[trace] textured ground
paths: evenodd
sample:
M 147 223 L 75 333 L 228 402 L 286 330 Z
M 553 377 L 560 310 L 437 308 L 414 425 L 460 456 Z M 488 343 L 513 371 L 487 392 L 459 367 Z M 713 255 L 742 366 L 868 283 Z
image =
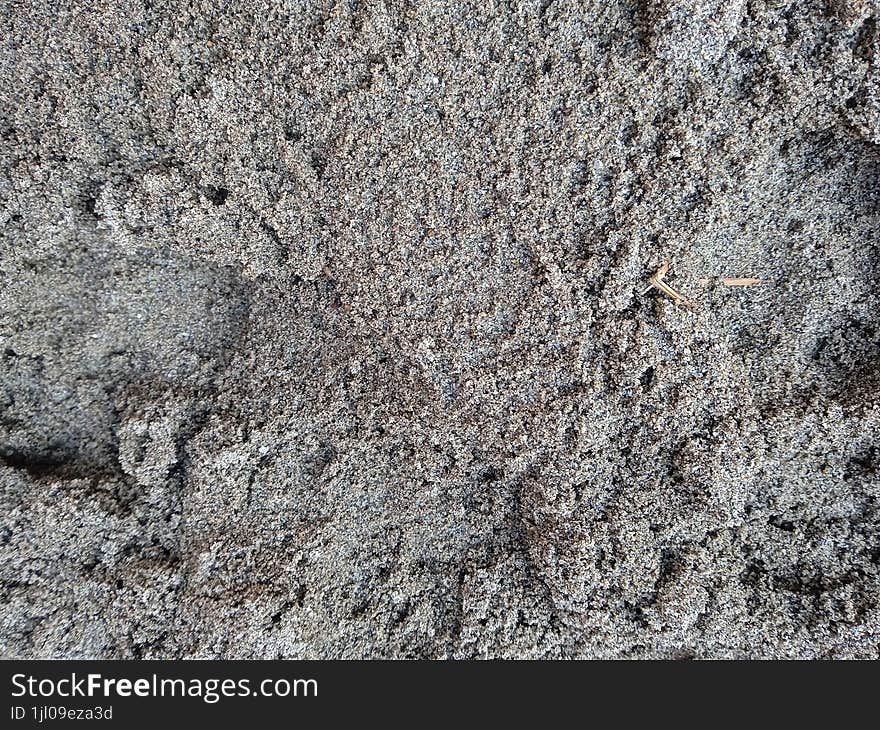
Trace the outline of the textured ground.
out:
M 202 2 L 0 0 L 0 607 L 0 655 L 22 657 L 879 657 L 880 637 L 880 4 L 874 0 L 591 0 L 372 2 L 315 0 Z M 645 286 L 664 261 L 675 262 L 666 280 L 695 303 L 691 311 Z M 700 278 L 758 276 L 762 286 L 732 289 Z

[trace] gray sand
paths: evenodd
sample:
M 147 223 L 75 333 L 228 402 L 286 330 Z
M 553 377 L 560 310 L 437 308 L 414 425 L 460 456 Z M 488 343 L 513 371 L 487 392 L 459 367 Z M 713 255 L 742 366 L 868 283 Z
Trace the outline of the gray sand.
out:
M 880 4 L 875 0 L 633 0 L 208 2 L 2 0 L 0 109 L 0 654 L 7 657 L 835 657 L 880 657 Z M 669 260 L 668 284 L 694 303 L 689 310 L 647 284 Z M 760 277 L 757 287 L 726 287 L 716 277 Z

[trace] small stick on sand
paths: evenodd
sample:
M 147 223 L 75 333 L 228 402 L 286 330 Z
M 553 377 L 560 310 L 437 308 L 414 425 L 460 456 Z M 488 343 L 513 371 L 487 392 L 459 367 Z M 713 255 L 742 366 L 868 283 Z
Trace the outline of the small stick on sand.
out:
M 722 284 L 729 287 L 748 287 L 760 284 L 764 281 L 757 278 L 728 278 L 730 277 L 721 279 Z
M 717 279 L 713 278 L 699 278 L 698 283 L 702 286 L 709 286 L 716 280 L 725 286 L 730 287 L 749 287 L 761 284 L 765 281 L 759 278 L 741 277 L 721 277 Z
M 665 262 L 657 271 L 654 275 L 650 277 L 649 286 L 645 291 L 646 292 L 653 288 L 655 288 L 669 297 L 676 303 L 693 309 L 693 304 L 664 281 L 665 278 L 671 266 L 671 262 Z

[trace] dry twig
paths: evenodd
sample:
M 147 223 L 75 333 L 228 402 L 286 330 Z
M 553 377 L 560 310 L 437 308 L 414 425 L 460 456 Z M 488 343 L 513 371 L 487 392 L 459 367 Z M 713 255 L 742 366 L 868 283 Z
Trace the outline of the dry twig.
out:
M 670 298 L 676 303 L 693 309 L 693 304 L 668 284 L 664 280 L 671 266 L 671 262 L 665 262 L 649 280 L 650 285 L 645 291 L 655 288 Z
M 728 287 L 749 287 L 761 284 L 765 281 L 759 278 L 743 277 L 721 277 L 717 278 L 702 278 L 697 281 L 701 286 L 708 286 L 716 281 Z

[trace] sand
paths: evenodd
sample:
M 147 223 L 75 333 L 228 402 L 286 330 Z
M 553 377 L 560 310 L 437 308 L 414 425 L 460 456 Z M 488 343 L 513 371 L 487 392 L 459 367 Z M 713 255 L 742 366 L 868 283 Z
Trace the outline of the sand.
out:
M 414 2 L 244 1 L 217 2 L 1 0 L 0 90 L 0 655 L 21 658 L 491 658 L 878 658 L 880 652 L 880 3 L 873 1 L 654 0 Z M 690 307 L 648 283 L 668 261 L 664 280 Z M 753 286 L 728 286 L 721 278 L 761 279 Z

